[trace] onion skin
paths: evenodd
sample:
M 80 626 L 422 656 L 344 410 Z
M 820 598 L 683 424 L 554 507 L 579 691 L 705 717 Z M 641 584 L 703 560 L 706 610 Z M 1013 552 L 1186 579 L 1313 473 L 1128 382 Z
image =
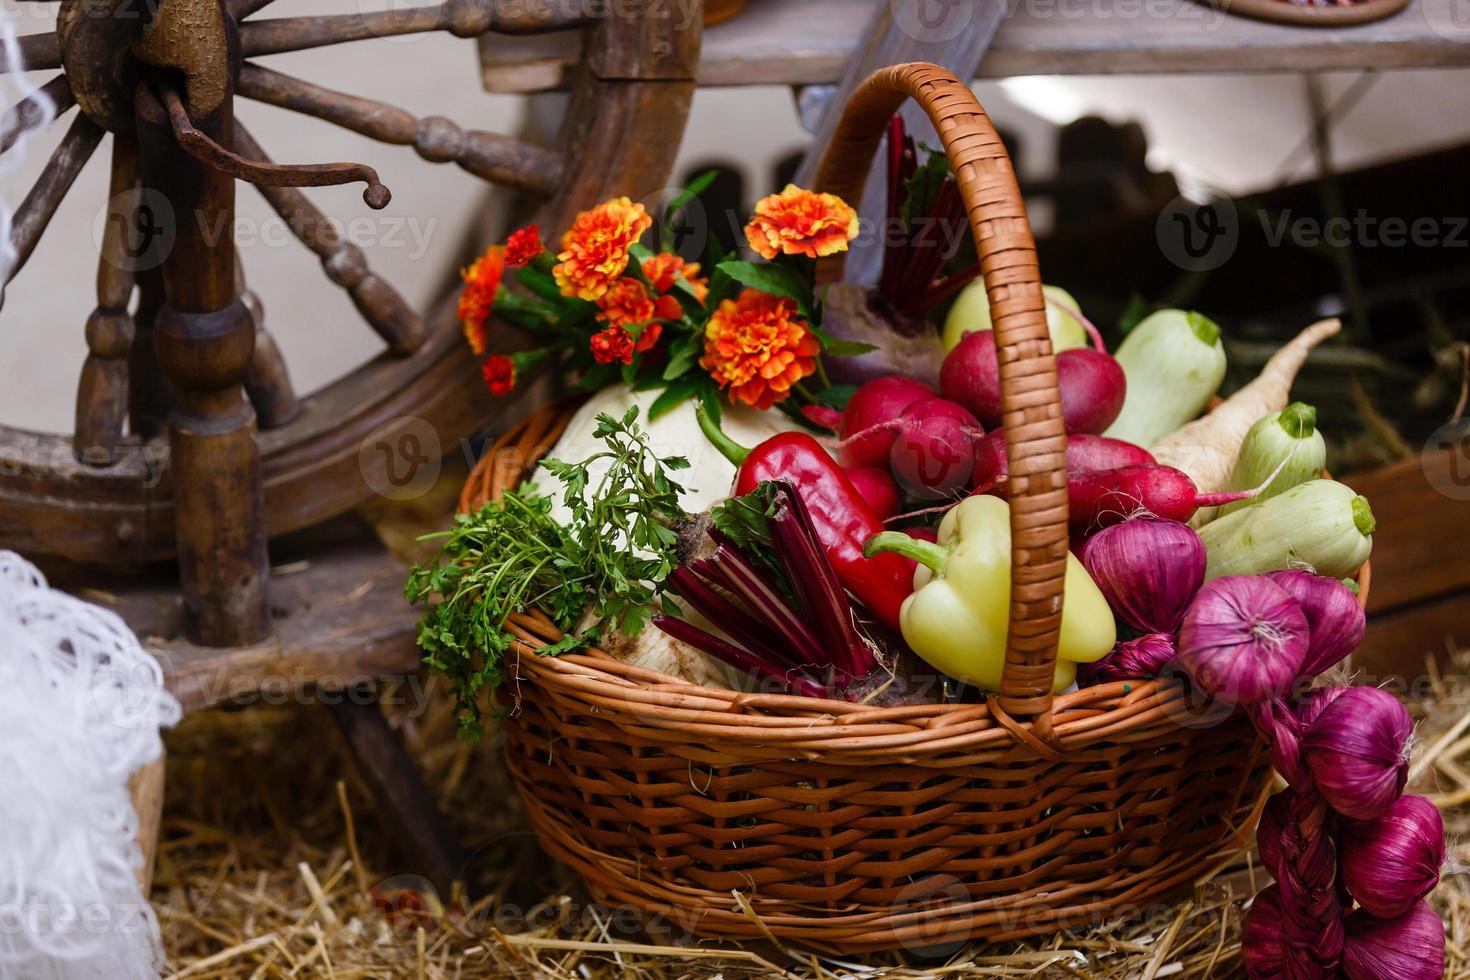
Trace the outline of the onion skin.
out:
M 1294 712 L 1302 730 L 1310 727 L 1322 711 L 1348 689 L 1346 686 L 1330 686 L 1310 690 L 1294 707 Z
M 1314 677 L 1340 662 L 1358 646 L 1366 632 L 1366 618 L 1364 610 L 1350 590 L 1339 580 L 1301 570 L 1280 570 L 1267 573 L 1267 577 L 1284 589 L 1298 601 L 1307 619 L 1309 630 L 1308 650 L 1302 670 L 1303 677 Z
M 1235 704 L 1254 704 L 1287 694 L 1299 673 L 1306 652 L 1308 629 L 1306 619 L 1296 600 L 1274 583 L 1262 576 L 1226 576 L 1208 583 L 1200 589 L 1183 618 L 1178 636 L 1179 662 L 1205 691 L 1218 699 Z
M 1157 676 L 1164 666 L 1175 658 L 1177 650 L 1172 635 L 1168 633 L 1155 632 L 1118 643 L 1108 655 L 1095 663 L 1078 665 L 1078 681 L 1080 686 L 1091 686 L 1119 681 L 1145 679 Z
M 1286 825 L 1289 820 L 1289 808 L 1290 790 L 1277 793 L 1268 800 L 1263 810 L 1256 832 L 1258 854 L 1262 863 L 1273 877 L 1280 879 L 1281 875 L 1279 868 L 1282 857 L 1282 839 Z
M 1371 820 L 1385 813 L 1400 795 L 1408 777 L 1407 746 L 1413 723 L 1406 709 L 1391 693 L 1372 687 L 1353 686 L 1347 688 L 1320 712 L 1302 737 L 1303 754 L 1319 792 L 1338 813 L 1355 820 Z
M 1266 980 L 1326 977 L 1314 956 L 1312 945 L 1315 937 L 1294 936 L 1284 908 L 1280 885 L 1274 883 L 1258 892 L 1247 915 L 1242 936 L 1241 953 L 1247 976 L 1255 980 Z M 1341 925 L 1334 924 L 1335 928 L 1328 931 L 1338 934 L 1329 938 L 1329 945 L 1334 944 L 1341 936 Z
M 1389 920 L 1379 919 L 1361 908 L 1345 918 L 1346 935 L 1342 960 L 1342 971 L 1347 980 L 1438 980 L 1444 975 L 1444 922 L 1422 899 L 1401 917 Z
M 1378 919 L 1393 919 L 1407 913 L 1438 884 L 1445 857 L 1445 835 L 1442 817 L 1435 805 L 1422 796 L 1408 795 L 1399 798 L 1382 816 L 1370 821 L 1349 821 L 1344 823 L 1341 833 L 1341 864 L 1344 883 L 1356 902 Z
M 1192 529 L 1180 522 L 1161 519 L 1145 514 L 1100 530 L 1087 539 L 1079 557 L 1115 613 L 1134 629 L 1146 632 L 1169 633 L 1178 628 L 1189 605 L 1203 583 L 1207 559 L 1204 544 Z

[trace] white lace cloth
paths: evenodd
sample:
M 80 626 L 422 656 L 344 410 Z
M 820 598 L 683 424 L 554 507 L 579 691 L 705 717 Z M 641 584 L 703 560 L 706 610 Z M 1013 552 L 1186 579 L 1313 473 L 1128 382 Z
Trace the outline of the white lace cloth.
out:
M 47 980 L 157 978 L 161 966 L 156 919 L 135 877 L 143 857 L 135 839 L 139 822 L 126 788 L 129 775 L 161 754 L 160 727 L 174 724 L 180 716 L 179 703 L 164 690 L 161 670 L 117 614 L 48 588 L 38 570 L 12 552 L 0 551 L 0 979 Z

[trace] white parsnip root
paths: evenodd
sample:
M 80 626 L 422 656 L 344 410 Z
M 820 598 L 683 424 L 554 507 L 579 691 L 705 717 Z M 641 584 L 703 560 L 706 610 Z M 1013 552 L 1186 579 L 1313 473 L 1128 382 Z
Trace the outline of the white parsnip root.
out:
M 1312 350 L 1322 342 L 1340 331 L 1341 322 L 1334 318 L 1320 321 L 1308 327 L 1276 352 L 1265 364 L 1258 376 L 1207 414 L 1163 437 L 1149 449 L 1160 463 L 1174 467 L 1189 475 L 1203 494 L 1225 489 L 1245 435 L 1258 419 L 1287 407 L 1293 380 Z

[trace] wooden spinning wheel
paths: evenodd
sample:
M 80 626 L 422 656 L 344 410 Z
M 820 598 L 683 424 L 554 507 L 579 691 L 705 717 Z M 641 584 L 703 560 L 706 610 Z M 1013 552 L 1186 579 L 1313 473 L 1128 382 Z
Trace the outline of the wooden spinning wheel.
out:
M 340 236 L 300 188 L 362 180 L 368 207 L 384 207 L 390 194 L 373 170 L 360 164 L 279 165 L 235 118 L 235 100 L 245 98 L 300 112 L 520 191 L 536 202 L 543 229 L 558 230 L 578 210 L 614 193 L 640 197 L 663 187 L 686 118 L 698 49 L 699 17 L 674 19 L 663 4 L 603 6 L 594 0 L 462 0 L 382 12 L 256 19 L 269 0 L 61 0 L 54 32 L 20 38 L 25 69 L 61 69 L 43 88 L 61 115 L 76 110 L 44 173 L 15 212 L 12 239 L 20 271 L 88 158 L 111 136 L 111 197 L 97 274 L 97 304 L 85 327 L 89 354 L 82 368 L 74 434 L 68 438 L 1 427 L 0 545 L 96 566 L 177 557 L 188 639 L 198 646 L 240 646 L 268 642 L 266 539 L 340 514 L 371 495 L 375 464 L 357 451 L 367 435 L 410 415 L 428 422 L 447 447 L 482 423 L 491 411 L 460 342 L 451 299 L 422 316 L 371 269 L 363 252 Z M 421 32 L 529 34 L 581 28 L 584 47 L 558 147 L 548 148 L 339 92 L 273 70 L 250 59 L 273 54 Z M 236 180 L 254 184 L 387 344 L 385 354 L 306 400 L 297 397 L 229 236 L 208 235 L 207 228 L 232 227 Z M 11 109 L 11 122 L 39 115 L 34 98 Z

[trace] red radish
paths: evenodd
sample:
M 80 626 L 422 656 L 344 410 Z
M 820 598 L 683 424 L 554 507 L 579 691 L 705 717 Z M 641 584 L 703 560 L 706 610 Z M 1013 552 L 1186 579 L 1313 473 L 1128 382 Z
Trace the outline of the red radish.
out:
M 872 467 L 846 467 L 843 471 L 858 493 L 880 519 L 885 521 L 897 515 L 901 510 L 902 496 L 893 475 L 886 468 Z
M 1126 392 L 1126 376 L 1117 361 L 1104 351 L 1073 347 L 1056 355 L 1063 420 L 1068 432 L 1096 434 L 1105 430 L 1121 412 Z M 970 410 L 987 429 L 997 428 L 1002 422 L 1001 391 L 996 343 L 992 331 L 975 331 L 967 334 L 945 359 L 940 376 L 940 394 Z
M 1062 417 L 1068 433 L 1100 434 L 1109 427 L 1122 411 L 1126 392 L 1126 377 L 1120 364 L 1110 355 L 1102 351 L 1083 348 L 1063 350 L 1056 358 Z
M 1198 508 L 1216 506 L 1256 496 L 1270 481 L 1257 488 L 1237 492 L 1201 494 L 1191 479 L 1180 470 L 1157 464 L 1144 464 L 1068 475 L 1069 523 L 1074 533 L 1080 534 L 1121 522 L 1138 511 L 1146 511 L 1165 519 L 1186 523 Z
M 844 414 L 837 409 L 827 405 L 809 404 L 801 407 L 800 411 L 804 418 L 812 424 L 835 433 L 840 431 Z
M 940 393 L 946 398 L 959 404 L 968 410 L 988 429 L 1000 426 L 1002 419 L 1002 411 L 997 351 L 993 330 L 968 332 L 945 358 L 940 373 Z
M 974 416 L 959 405 L 945 399 L 931 396 L 917 400 L 906 407 L 893 427 L 897 430 L 890 452 L 890 465 L 897 482 L 909 495 L 922 499 L 941 499 L 962 496 L 971 483 L 976 441 L 983 433 Z
M 891 422 L 899 417 L 905 408 L 918 399 L 933 396 L 933 389 L 919 381 L 900 375 L 889 375 L 865 383 L 853 394 L 843 414 L 839 435 L 846 441 L 840 448 L 839 461 L 846 467 L 889 467 L 889 456 L 896 434 L 891 428 L 874 428 L 881 423 Z
M 1153 464 L 1154 460 L 1149 452 L 1129 442 L 1096 435 L 1079 433 L 1067 436 L 1066 465 L 1069 475 L 1102 470 L 1109 470 L 1124 466 Z M 995 429 L 976 444 L 973 482 L 976 492 L 992 492 L 1005 498 L 1008 476 L 1008 466 L 1004 429 Z

